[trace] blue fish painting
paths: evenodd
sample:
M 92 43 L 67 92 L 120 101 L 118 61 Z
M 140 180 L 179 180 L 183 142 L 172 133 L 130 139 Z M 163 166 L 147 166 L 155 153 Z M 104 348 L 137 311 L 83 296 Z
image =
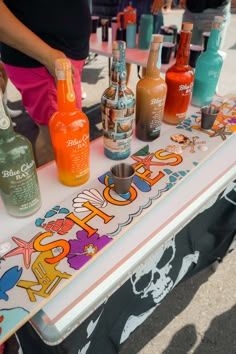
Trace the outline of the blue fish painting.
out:
M 19 279 L 20 279 L 22 272 L 22 268 L 18 268 L 18 266 L 14 266 L 6 271 L 2 276 L 0 279 L 0 299 L 7 301 L 9 297 L 6 293 L 8 291 L 15 286 Z

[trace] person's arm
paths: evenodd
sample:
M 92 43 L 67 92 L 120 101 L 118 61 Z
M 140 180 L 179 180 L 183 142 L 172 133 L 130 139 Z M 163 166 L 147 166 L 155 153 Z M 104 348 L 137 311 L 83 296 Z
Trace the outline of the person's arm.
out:
M 38 61 L 47 68 L 50 73 L 55 77 L 55 60 L 58 58 L 65 57 L 64 53 L 51 47 L 42 40 L 29 29 L 15 17 L 5 4 L 0 0 L 0 41 L 12 47 L 33 58 Z
M 154 0 L 151 6 L 151 12 L 154 14 L 156 14 L 162 10 L 164 4 L 164 0 Z

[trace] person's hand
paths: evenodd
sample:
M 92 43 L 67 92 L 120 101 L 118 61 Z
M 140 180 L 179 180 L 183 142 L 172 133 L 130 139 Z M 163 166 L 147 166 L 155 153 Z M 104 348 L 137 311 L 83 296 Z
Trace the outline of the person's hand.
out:
M 57 59 L 64 58 L 66 58 L 65 54 L 62 52 L 56 49 L 50 48 L 50 50 L 48 54 L 44 63 L 42 64 L 44 64 L 46 68 L 52 76 L 56 79 L 55 67 L 55 63 Z
M 44 63 L 45 66 L 51 75 L 54 77 L 55 81 L 57 81 L 56 72 L 55 73 L 56 60 L 62 58 L 67 58 L 65 54 L 62 52 L 58 50 L 51 48 L 50 52 L 47 58 L 46 63 Z M 73 77 L 75 70 L 73 66 L 74 65 L 71 65 L 72 73 L 72 80 L 73 82 Z
M 163 6 L 162 11 L 163 9 L 164 14 L 170 13 L 171 11 L 172 0 L 171 0 L 167 1 L 167 3 Z
M 151 6 L 151 10 L 152 14 L 156 14 L 161 11 L 164 5 L 164 0 L 154 0 Z
M 184 8 L 186 8 L 186 0 L 180 0 L 179 5 L 179 7 Z

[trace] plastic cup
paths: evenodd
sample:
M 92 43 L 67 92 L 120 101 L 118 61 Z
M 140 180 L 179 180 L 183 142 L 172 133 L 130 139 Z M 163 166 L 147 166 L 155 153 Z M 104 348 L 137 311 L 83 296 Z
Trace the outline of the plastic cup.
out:
M 153 28 L 153 15 L 146 14 L 142 14 L 141 16 L 139 29 L 138 44 L 138 48 L 144 50 L 148 50 L 150 46 L 151 38 L 152 40 Z
M 190 51 L 189 64 L 192 68 L 195 68 L 196 64 L 196 62 L 198 58 L 203 51 L 203 47 L 199 45 L 192 45 L 191 43 L 190 47 Z
M 96 33 L 97 31 L 98 26 L 99 22 L 99 17 L 97 16 L 92 16 L 92 27 L 91 31 L 92 33 Z
M 126 33 L 126 40 L 127 48 L 135 48 L 136 46 L 136 23 L 129 23 L 127 24 Z
M 175 47 L 175 44 L 170 42 L 163 42 L 162 47 L 161 60 L 162 64 L 169 64 L 172 52 Z
M 135 171 L 131 164 L 125 163 L 118 163 L 120 164 L 113 165 L 110 169 L 111 174 L 113 179 L 115 191 L 119 194 L 127 194 L 129 191 Z
M 216 108 L 210 105 L 206 105 L 208 106 L 203 106 L 201 109 L 201 128 L 206 129 L 206 130 L 211 129 L 214 123 L 214 122 L 220 111 Z

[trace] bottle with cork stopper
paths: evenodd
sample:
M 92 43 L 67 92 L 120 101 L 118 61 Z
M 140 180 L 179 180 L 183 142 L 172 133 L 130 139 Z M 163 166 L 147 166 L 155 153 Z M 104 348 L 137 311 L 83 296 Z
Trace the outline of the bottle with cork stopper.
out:
M 160 71 L 158 63 L 160 56 L 160 47 L 163 41 L 163 35 L 153 35 L 153 39 L 150 45 L 149 53 L 145 75 L 138 82 L 136 88 L 136 134 L 137 138 L 143 141 L 152 141 L 160 136 L 161 127 L 167 91 L 167 86 L 165 80 L 160 77 Z
M 223 17 L 219 16 L 215 16 L 212 25 L 212 29 L 208 41 L 206 51 L 201 54 L 197 60 L 196 64 L 193 90 L 192 99 L 192 104 L 199 107 L 210 104 L 212 101 L 215 94 L 220 74 L 222 68 L 223 62 L 222 56 L 218 52 L 219 48 L 221 39 L 221 25 L 223 21 Z
M 178 124 L 186 118 L 188 108 L 190 103 L 192 91 L 194 76 L 194 72 L 191 66 L 189 66 L 190 45 L 191 41 L 193 24 L 189 22 L 184 22 L 182 25 L 182 29 L 180 33 L 180 40 L 176 56 L 176 60 L 175 64 L 168 69 L 166 73 L 167 95 L 164 113 L 164 122 L 174 125 Z

